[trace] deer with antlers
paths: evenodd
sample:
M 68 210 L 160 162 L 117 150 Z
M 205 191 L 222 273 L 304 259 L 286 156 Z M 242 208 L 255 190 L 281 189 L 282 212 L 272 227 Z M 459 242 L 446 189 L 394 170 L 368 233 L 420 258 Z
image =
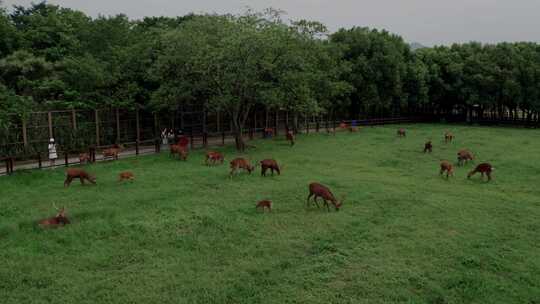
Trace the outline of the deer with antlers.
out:
M 41 220 L 38 223 L 41 227 L 46 228 L 54 228 L 59 226 L 63 226 L 67 224 L 70 224 L 70 220 L 66 217 L 65 213 L 65 209 L 64 207 L 60 208 L 57 208 L 55 204 L 53 202 L 53 207 L 57 210 L 57 214 L 53 217 Z
M 230 175 L 231 179 L 233 175 L 234 174 L 240 169 L 247 171 L 250 175 L 253 170 L 254 170 L 254 166 L 251 165 L 249 161 L 244 158 L 236 158 L 230 162 L 230 166 L 231 170 Z
M 262 176 L 266 176 L 266 174 L 267 170 L 271 170 L 271 175 L 273 176 L 275 170 L 280 176 L 281 169 L 282 169 L 274 159 L 267 159 L 260 161 L 261 169 L 261 174 Z
M 468 173 L 467 178 L 469 178 L 476 174 L 477 173 L 481 173 L 481 178 L 484 179 L 484 175 L 486 175 L 488 179 L 488 182 L 491 181 L 491 174 L 494 169 L 495 171 L 495 169 L 491 164 L 487 163 L 481 163 L 473 170 Z
M 339 202 L 332 193 L 329 188 L 319 183 L 309 183 L 309 194 L 307 198 L 307 205 L 309 206 L 310 199 L 313 197 L 313 201 L 319 209 L 319 205 L 316 198 L 322 198 L 324 203 L 327 207 L 327 211 L 330 211 L 328 201 L 332 203 L 338 212 L 342 205 L 343 204 L 344 198 Z
M 209 166 L 210 162 L 214 165 L 218 162 L 221 164 L 223 164 L 224 160 L 224 156 L 222 153 L 214 151 L 209 151 L 206 153 L 206 157 L 205 164 Z
M 64 187 L 69 187 L 73 179 L 79 178 L 82 185 L 85 185 L 84 181 L 86 180 L 93 184 L 96 184 L 95 180 L 95 176 L 91 175 L 84 170 L 82 169 L 74 168 L 70 168 L 66 170 L 66 179 L 64 183 Z
M 262 208 L 263 213 L 265 208 L 270 212 L 272 211 L 272 202 L 269 200 L 261 200 L 263 201 L 259 201 L 256 206 L 256 209 Z

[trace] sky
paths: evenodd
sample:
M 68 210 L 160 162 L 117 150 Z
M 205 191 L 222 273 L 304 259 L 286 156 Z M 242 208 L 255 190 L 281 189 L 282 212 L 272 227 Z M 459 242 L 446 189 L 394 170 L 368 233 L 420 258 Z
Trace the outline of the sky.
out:
M 295 19 L 307 19 L 323 22 L 332 32 L 342 27 L 363 26 L 387 30 L 400 35 L 408 42 L 418 42 L 427 46 L 475 41 L 490 43 L 505 41 L 531 41 L 540 42 L 540 0 L 389 0 L 238 0 L 50 0 L 47 2 L 83 11 L 91 16 L 125 14 L 131 18 L 141 18 L 145 16 L 179 16 L 191 13 L 242 13 L 247 6 L 259 10 L 270 7 L 281 9 L 287 12 L 286 18 Z M 7 7 L 30 4 L 32 0 L 0 0 Z

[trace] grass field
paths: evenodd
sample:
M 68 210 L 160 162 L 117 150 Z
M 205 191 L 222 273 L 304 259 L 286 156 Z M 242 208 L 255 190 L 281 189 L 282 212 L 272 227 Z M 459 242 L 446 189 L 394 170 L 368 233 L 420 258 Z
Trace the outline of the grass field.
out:
M 408 131 L 407 138 L 399 139 L 395 133 L 398 126 L 366 128 L 355 134 L 345 133 L 299 135 L 296 146 L 290 148 L 284 139 L 254 141 L 256 148 L 245 153 L 252 161 L 273 157 L 285 166 L 282 176 L 262 178 L 258 169 L 253 175 L 242 174 L 228 179 L 228 163 L 237 153 L 225 148 L 226 165 L 212 167 L 203 166 L 204 151 L 194 151 L 186 163 L 170 159 L 166 153 L 92 165 L 86 168 L 97 175 L 98 186 L 82 187 L 77 180 L 67 189 L 63 188 L 64 170 L 42 170 L 0 178 L 0 303 L 513 303 L 540 304 L 540 131 L 534 130 L 417 124 L 404 126 Z M 438 176 L 439 159 L 454 160 L 459 148 L 470 148 L 477 158 L 476 164 L 488 160 L 496 169 L 492 183 L 481 182 L 480 174 L 467 181 L 466 174 L 474 165 L 456 169 L 455 177 L 447 180 Z M 306 206 L 307 184 L 316 180 L 329 186 L 338 197 L 348 196 L 339 212 Z M 36 221 L 54 214 L 52 202 L 66 207 L 73 224 L 64 228 L 44 230 L 35 225 Z M 273 213 L 256 212 L 255 203 L 265 197 L 274 201 Z M 132 183 L 117 184 L 117 173 L 131 169 L 138 179 Z M 425 155 L 421 152 L 428 137 L 434 140 L 434 153 Z M 442 138 L 447 128 L 457 136 L 453 144 L 444 144 Z

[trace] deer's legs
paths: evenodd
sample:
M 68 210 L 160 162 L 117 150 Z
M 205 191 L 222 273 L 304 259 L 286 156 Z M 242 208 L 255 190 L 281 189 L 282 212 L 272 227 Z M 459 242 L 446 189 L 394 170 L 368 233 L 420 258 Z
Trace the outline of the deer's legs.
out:
M 84 177 L 81 177 L 79 178 L 82 185 L 84 186 L 85 185 L 84 181 Z
M 307 198 L 306 206 L 309 207 L 309 203 L 310 199 L 313 195 L 313 193 L 310 193 Z
M 73 178 L 69 176 L 68 176 L 65 181 L 64 183 L 64 187 L 68 187 L 70 184 Z

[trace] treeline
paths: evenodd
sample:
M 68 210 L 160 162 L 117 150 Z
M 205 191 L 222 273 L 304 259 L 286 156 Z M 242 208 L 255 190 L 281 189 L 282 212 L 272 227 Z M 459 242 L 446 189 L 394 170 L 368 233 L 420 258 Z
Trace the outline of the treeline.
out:
M 23 117 L 28 111 L 72 108 L 131 107 L 139 105 L 156 110 L 174 108 L 181 104 L 198 104 L 210 110 L 227 111 L 236 130 L 241 131 L 250 111 L 259 108 L 278 108 L 304 114 L 324 113 L 335 116 L 355 118 L 374 115 L 387 116 L 394 115 L 459 113 L 465 116 L 537 119 L 540 108 L 540 46 L 535 43 L 503 43 L 489 46 L 475 43 L 411 50 L 401 37 L 387 32 L 365 28 L 342 29 L 329 35 L 324 25 L 312 21 L 283 22 L 279 11 L 249 12 L 239 16 L 223 15 L 189 15 L 175 18 L 149 17 L 139 20 L 130 20 L 124 15 L 92 18 L 81 12 L 43 2 L 26 7 L 16 6 L 12 9 L 0 8 L 0 120 L 6 127 L 6 113 L 15 113 Z

